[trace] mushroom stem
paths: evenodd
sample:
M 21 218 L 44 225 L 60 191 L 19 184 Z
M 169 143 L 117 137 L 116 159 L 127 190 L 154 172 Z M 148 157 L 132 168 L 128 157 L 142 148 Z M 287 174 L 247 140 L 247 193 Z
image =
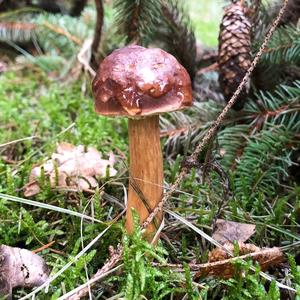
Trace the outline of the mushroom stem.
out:
M 129 119 L 128 127 L 129 135 L 130 157 L 130 179 L 128 201 L 126 220 L 126 228 L 128 233 L 133 233 L 134 227 L 131 208 L 135 209 L 139 216 L 141 224 L 148 217 L 150 209 L 150 213 L 162 199 L 163 191 L 163 164 L 162 153 L 160 143 L 159 118 L 158 114 L 142 119 Z M 149 225 L 146 230 L 145 236 L 149 241 L 151 241 L 161 222 L 162 214 L 159 214 L 155 220 L 155 222 Z M 138 196 L 141 191 L 142 197 Z

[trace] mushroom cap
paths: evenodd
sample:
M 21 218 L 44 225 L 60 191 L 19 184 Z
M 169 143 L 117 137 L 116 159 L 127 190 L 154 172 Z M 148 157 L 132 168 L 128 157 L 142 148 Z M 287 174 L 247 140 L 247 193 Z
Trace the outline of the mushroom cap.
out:
M 109 116 L 127 116 L 133 118 L 139 118 L 145 116 L 178 110 L 192 105 L 192 93 L 191 80 L 185 68 L 170 54 L 158 48 L 153 48 L 149 49 L 139 46 L 134 45 L 115 50 L 108 56 L 101 63 L 93 83 L 93 91 L 95 102 L 95 111 L 99 114 Z

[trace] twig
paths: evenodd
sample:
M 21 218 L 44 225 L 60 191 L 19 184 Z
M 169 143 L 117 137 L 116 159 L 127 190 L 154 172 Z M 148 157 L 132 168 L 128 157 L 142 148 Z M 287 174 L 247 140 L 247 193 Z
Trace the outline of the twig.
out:
M 216 62 L 218 58 L 218 51 L 214 50 L 207 50 L 209 51 L 205 51 L 201 58 L 201 62 L 208 62 L 206 61 Z
M 224 260 L 204 264 L 199 266 L 198 272 L 195 274 L 194 278 L 205 276 L 217 276 L 225 278 L 230 278 L 234 273 L 234 267 L 233 263 L 238 260 L 245 260 L 250 258 L 254 261 L 258 262 L 262 270 L 267 270 L 271 266 L 275 266 L 283 262 L 284 258 L 283 254 L 279 248 L 273 247 L 275 248 L 267 248 L 262 250 L 258 252 L 251 253 L 236 257 L 231 258 Z M 290 288 L 287 285 L 286 288 Z
M 175 135 L 184 133 L 188 132 L 189 128 L 190 127 L 181 127 L 183 128 L 178 128 L 174 129 L 166 130 L 160 132 L 160 137 L 171 137 Z
M 4 28 L 17 30 L 21 30 L 26 31 L 26 30 L 31 31 L 37 29 L 39 25 L 37 24 L 27 22 L 0 22 L 0 28 Z M 44 22 L 43 22 L 42 26 L 44 26 L 50 30 L 58 34 L 63 35 L 65 36 L 76 44 L 78 45 L 82 45 L 82 41 L 77 37 L 71 34 L 63 28 L 55 26 L 46 21 Z
M 54 253 L 62 256 L 66 256 L 66 253 L 62 251 L 57 250 L 50 247 L 49 250 Z
M 192 272 L 196 272 L 194 279 L 203 276 L 215 276 L 228 278 L 233 276 L 234 270 L 234 262 L 238 260 L 245 260 L 250 258 L 254 261 L 258 261 L 262 269 L 266 270 L 270 265 L 274 266 L 280 264 L 284 260 L 284 256 L 280 248 L 273 247 L 275 248 L 267 248 L 257 252 L 249 253 L 244 255 L 218 261 L 214 262 L 210 262 L 201 264 L 190 264 L 188 265 Z M 152 265 L 156 267 L 166 267 L 174 269 L 177 271 L 184 271 L 184 266 L 181 264 L 165 264 L 157 263 L 153 262 Z
M 280 50 L 281 50 L 285 49 L 284 50 L 289 48 L 292 47 L 293 43 L 293 42 L 286 44 L 278 46 L 279 47 L 267 48 L 265 49 L 264 53 L 268 53 L 273 52 Z
M 202 68 L 197 71 L 196 76 L 202 74 L 213 71 L 217 70 L 219 67 L 218 63 L 216 62 L 206 67 Z
M 26 30 L 31 31 L 37 28 L 39 26 L 37 25 L 32 23 L 26 22 L 0 22 L 0 26 L 1 30 L 3 28 L 13 30 L 17 30 L 21 31 L 21 30 L 25 31 Z
M 82 45 L 82 41 L 77 37 L 71 34 L 67 31 L 64 29 L 60 27 L 57 27 L 53 25 L 46 21 L 43 23 L 43 27 L 44 26 L 52 31 L 65 36 L 69 39 L 75 43 L 80 46 Z
M 52 246 L 55 242 L 56 241 L 51 241 L 51 242 L 45 245 L 43 245 L 43 246 L 32 251 L 34 253 L 38 253 Z
M 92 50 L 91 63 L 93 67 L 97 67 L 98 65 L 97 59 L 96 57 L 99 45 L 101 41 L 102 31 L 104 15 L 103 6 L 102 0 L 95 0 L 95 4 L 97 13 L 96 23 L 95 27 L 94 36 L 92 44 Z
M 85 69 L 90 73 L 92 77 L 95 77 L 96 73 L 90 65 L 89 62 L 90 62 L 91 54 L 92 40 L 90 39 L 86 39 L 83 44 L 77 56 L 78 61 L 83 65 L 84 69 Z

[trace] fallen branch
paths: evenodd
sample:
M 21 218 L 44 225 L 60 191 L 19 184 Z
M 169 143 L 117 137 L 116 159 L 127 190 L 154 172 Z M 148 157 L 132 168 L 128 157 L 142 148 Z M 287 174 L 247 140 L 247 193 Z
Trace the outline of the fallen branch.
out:
M 229 278 L 234 275 L 235 267 L 234 263 L 238 260 L 244 260 L 251 259 L 255 262 L 258 262 L 262 270 L 267 270 L 271 266 L 276 266 L 284 261 L 284 255 L 280 249 L 276 247 L 272 248 L 266 248 L 254 253 L 249 253 L 244 255 L 231 258 L 219 261 L 205 263 L 203 264 L 188 264 L 191 271 L 195 272 L 194 279 L 205 276 L 213 276 L 225 278 Z M 177 271 L 184 272 L 184 266 L 181 264 L 168 264 L 152 263 L 153 266 L 158 267 L 166 267 L 174 269 Z
M 216 62 L 217 63 L 214 63 L 206 67 L 204 67 L 200 69 L 196 72 L 196 76 L 202 74 L 209 72 L 218 70 L 219 66 L 220 65 Z

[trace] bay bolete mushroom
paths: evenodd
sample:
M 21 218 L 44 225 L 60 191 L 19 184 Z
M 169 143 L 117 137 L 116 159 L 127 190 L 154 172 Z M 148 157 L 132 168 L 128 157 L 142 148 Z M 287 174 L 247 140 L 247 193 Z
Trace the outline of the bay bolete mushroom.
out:
M 142 223 L 146 219 L 151 211 L 161 201 L 163 194 L 163 161 L 160 142 L 159 119 L 159 114 L 185 108 L 192 105 L 192 90 L 190 77 L 186 71 L 173 56 L 162 50 L 157 48 L 148 49 L 143 47 L 134 45 L 116 50 L 104 59 L 100 65 L 93 83 L 93 91 L 95 102 L 95 110 L 98 114 L 112 117 L 119 116 L 129 117 L 128 125 L 130 160 L 129 172 L 130 179 L 127 212 L 126 217 L 126 229 L 130 234 L 133 230 L 133 224 L 131 208 L 136 210 Z M 146 238 L 151 239 L 160 223 L 162 218 L 162 214 L 156 217 L 155 224 L 150 224 L 146 230 Z

